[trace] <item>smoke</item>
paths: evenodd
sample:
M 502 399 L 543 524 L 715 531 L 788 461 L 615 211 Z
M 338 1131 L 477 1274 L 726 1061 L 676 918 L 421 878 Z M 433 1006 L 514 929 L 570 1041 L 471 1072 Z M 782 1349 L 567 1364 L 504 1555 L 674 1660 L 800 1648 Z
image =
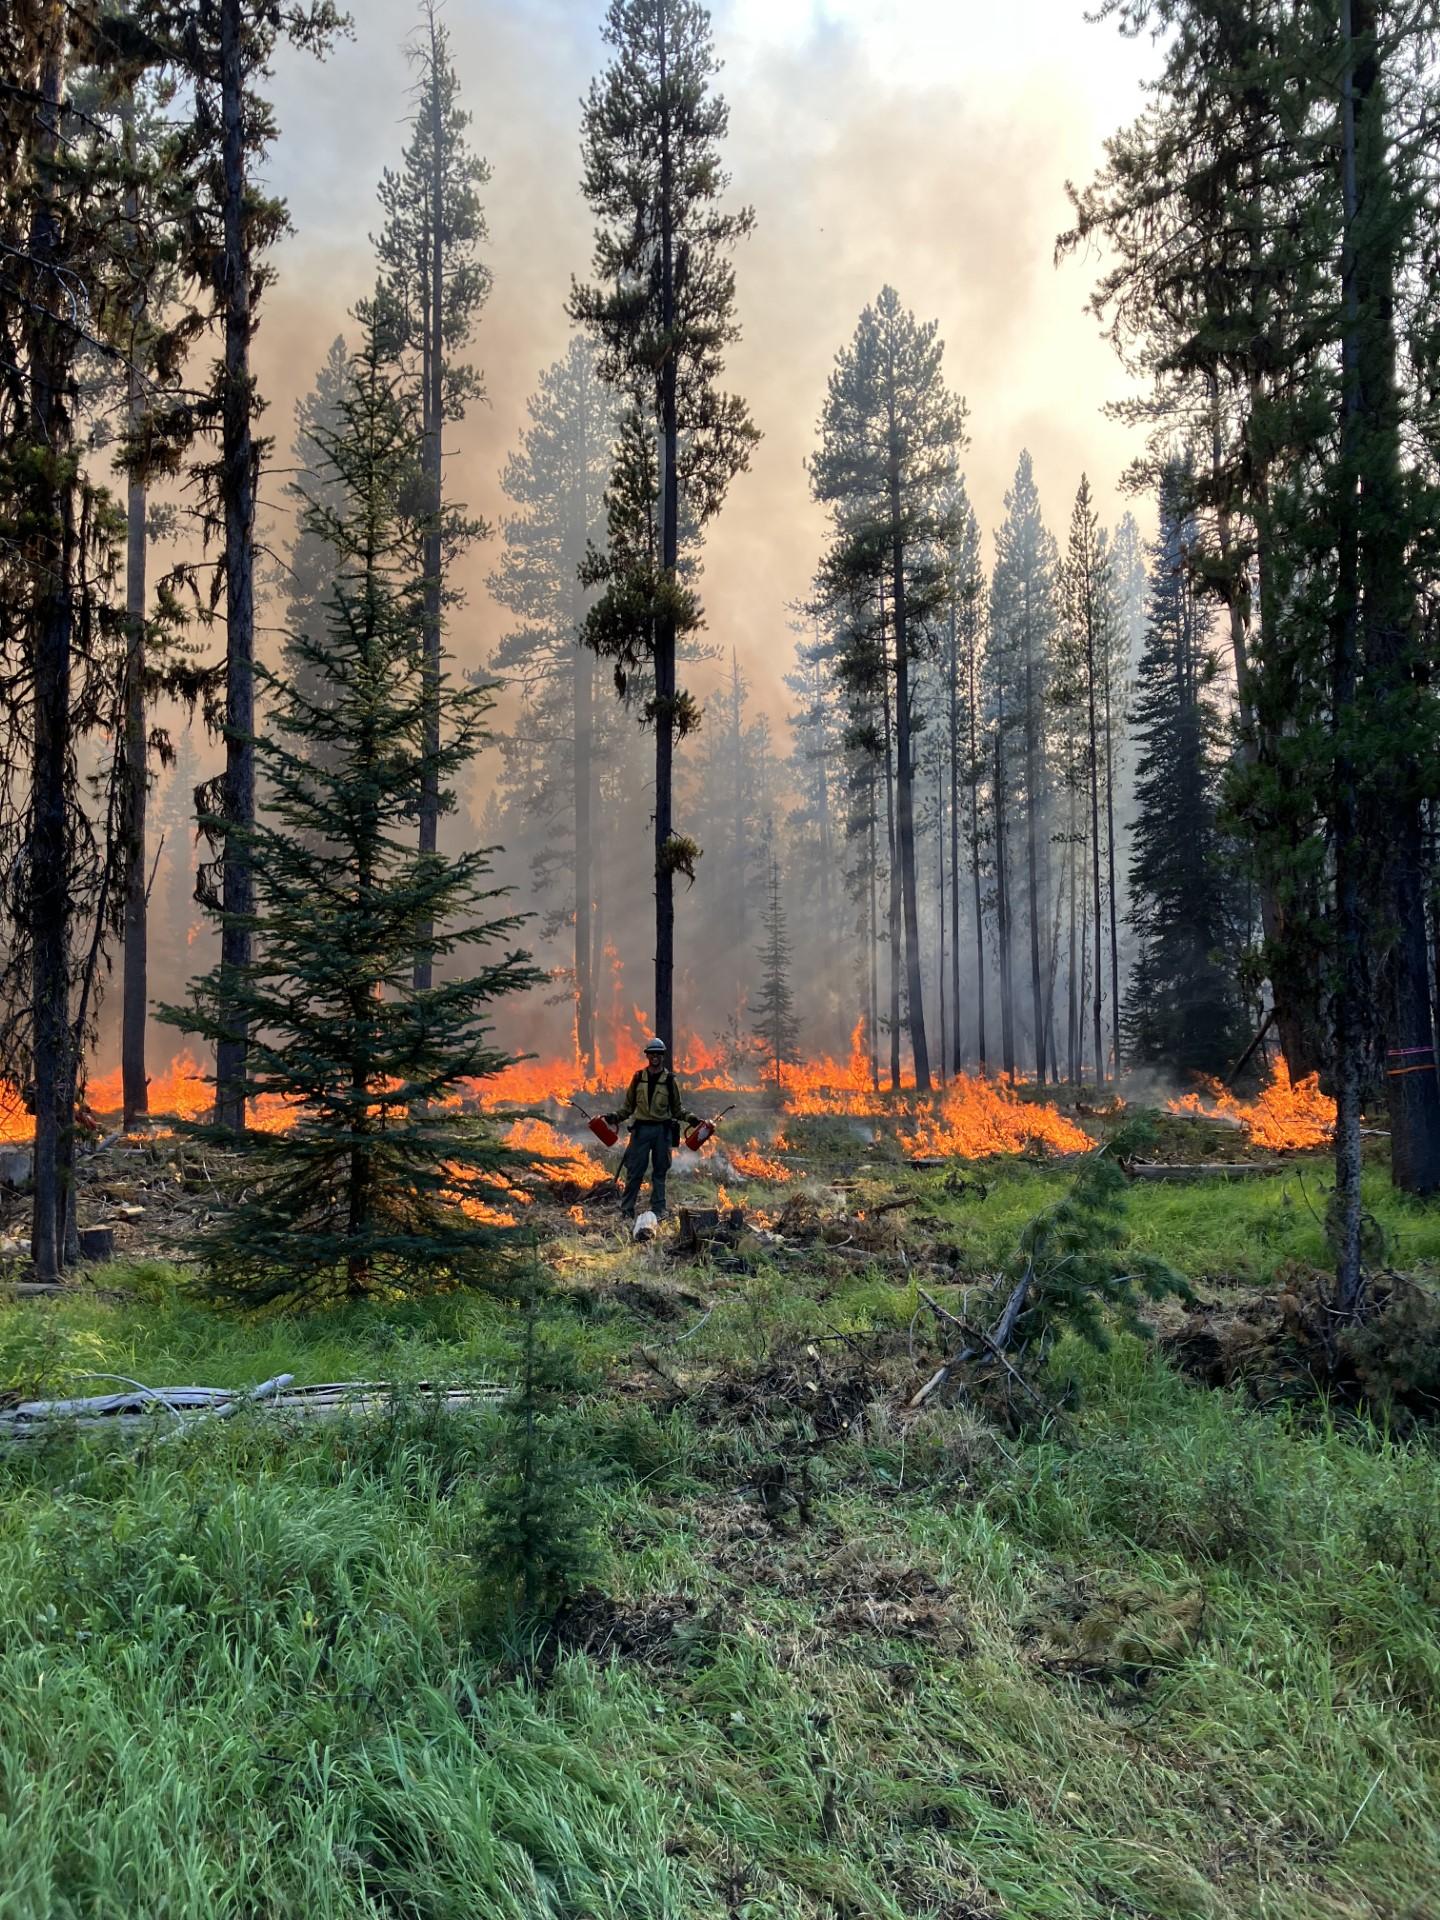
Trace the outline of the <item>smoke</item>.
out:
M 790 607 L 807 593 L 824 532 L 805 474 L 829 370 L 863 307 L 889 281 L 922 319 L 939 319 L 951 384 L 969 400 L 971 442 L 964 463 L 988 558 L 1020 449 L 1030 448 L 1049 526 L 1062 534 L 1082 469 L 1112 523 L 1123 509 L 1117 484 L 1135 448 L 1130 432 L 1102 415 L 1125 381 L 1085 304 L 1094 262 L 1052 266 L 1053 237 L 1068 222 L 1065 179 L 1084 180 L 1101 158 L 1104 135 L 1139 109 L 1151 49 L 1084 22 L 1080 0 L 1019 0 L 982 18 L 948 0 L 719 0 L 712 11 L 732 123 L 727 148 L 734 202 L 754 205 L 758 228 L 736 257 L 741 326 L 727 381 L 746 397 L 765 438 L 707 538 L 702 588 L 716 660 L 693 671 L 694 691 L 708 697 L 736 652 L 784 756 Z M 447 492 L 497 529 L 459 563 L 466 604 L 451 617 L 448 644 L 460 672 L 485 664 L 507 618 L 484 586 L 499 553 L 500 473 L 541 370 L 563 353 L 571 330 L 564 308 L 572 276 L 589 273 L 592 219 L 578 192 L 580 99 L 603 61 L 601 0 L 451 0 L 444 13 L 476 147 L 490 160 L 488 261 L 495 283 L 470 352 L 485 376 L 488 398 L 448 434 Z M 295 405 L 372 280 L 377 181 L 407 142 L 412 76 L 402 46 L 415 21 L 407 0 L 352 0 L 355 33 L 322 64 L 282 48 L 270 88 L 280 131 L 262 184 L 287 198 L 295 231 L 277 250 L 255 345 L 255 366 L 274 450 L 261 505 L 271 545 L 282 550 L 290 527 L 283 489 Z M 465 802 L 478 818 L 497 763 L 484 758 Z M 637 795 L 630 832 L 645 833 L 649 797 Z M 643 929 L 643 899 L 625 911 Z
M 711 636 L 727 659 L 732 645 L 772 717 L 785 713 L 786 607 L 807 592 L 823 529 L 804 472 L 830 366 L 864 306 L 888 280 L 921 317 L 939 319 L 951 382 L 971 404 L 967 481 L 989 543 L 1021 447 L 1030 447 L 1049 523 L 1062 530 L 1083 469 L 1112 520 L 1134 438 L 1100 411 L 1124 386 L 1113 354 L 1082 307 L 1092 275 L 1086 262 L 1052 267 L 1053 237 L 1067 223 L 1066 177 L 1083 179 L 1100 158 L 1103 135 L 1140 105 L 1137 55 L 1106 28 L 1085 26 L 1076 0 L 1019 0 L 1004 11 L 1004 35 L 954 31 L 936 0 L 829 7 L 734 0 L 713 10 L 732 124 L 727 149 L 735 200 L 755 206 L 758 230 L 737 256 L 741 339 L 729 374 L 766 436 L 706 542 L 704 592 Z M 451 433 L 447 483 L 453 495 L 495 523 L 504 509 L 498 478 L 539 371 L 565 350 L 569 280 L 588 273 L 592 220 L 579 194 L 579 100 L 603 60 L 601 0 L 457 0 L 444 11 L 476 144 L 493 166 L 487 202 L 494 288 L 471 351 L 487 377 L 488 401 Z M 288 198 L 297 233 L 280 249 L 255 352 L 270 430 L 284 443 L 292 410 L 352 304 L 370 288 L 376 181 L 407 139 L 406 9 L 391 0 L 355 0 L 355 36 L 321 66 L 292 53 L 279 60 L 273 90 L 280 129 L 268 183 Z M 453 621 L 450 644 L 462 667 L 481 664 L 503 620 L 483 587 L 494 546 L 474 549 L 461 570 L 470 605 Z

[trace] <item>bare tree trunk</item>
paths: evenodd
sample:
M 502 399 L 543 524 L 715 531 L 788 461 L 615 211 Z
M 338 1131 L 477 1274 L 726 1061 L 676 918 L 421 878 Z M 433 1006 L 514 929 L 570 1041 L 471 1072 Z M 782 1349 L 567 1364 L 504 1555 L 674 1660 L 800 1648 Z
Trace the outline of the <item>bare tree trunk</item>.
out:
M 879 993 L 879 974 L 878 889 L 877 798 L 872 764 L 869 784 L 868 827 L 869 850 L 868 871 L 868 926 L 867 931 L 869 987 L 868 1018 L 868 1042 L 872 1087 L 878 1091 L 880 1079 L 878 1043 Z
M 1121 1072 L 1121 1008 L 1119 988 L 1115 810 L 1114 805 L 1114 764 L 1115 754 L 1111 678 L 1107 660 L 1104 707 L 1106 840 L 1108 879 L 1112 1053 L 1112 1071 L 1117 1080 Z
M 148 770 L 145 684 L 146 536 L 147 489 L 144 480 L 132 470 L 127 482 L 126 647 L 124 721 L 125 794 L 122 823 L 124 900 L 121 1047 L 123 1125 L 128 1128 L 147 1111 L 146 1034 L 148 1007 L 147 958 L 146 829 Z M 146 310 L 143 292 L 132 302 L 127 404 L 130 431 L 136 430 L 143 411 L 142 379 L 137 361 L 138 338 Z M 123 108 L 125 154 L 132 168 L 135 160 L 133 91 Z M 133 230 L 139 218 L 138 195 L 133 185 L 126 192 L 126 213 Z
M 819 894 L 821 924 L 827 939 L 840 931 L 832 926 L 832 876 L 833 856 L 829 790 L 830 780 L 829 766 L 824 751 L 824 735 L 821 731 L 821 750 L 816 759 L 816 782 L 817 818 L 820 852 Z M 817 710 L 820 696 L 820 665 L 818 659 L 815 663 Z
M 1337 1116 L 1335 1134 L 1337 1271 L 1336 1307 L 1346 1317 L 1359 1313 L 1363 1298 L 1360 1132 L 1363 1071 L 1364 939 L 1360 878 L 1360 828 L 1353 737 L 1359 657 L 1359 458 L 1362 427 L 1358 356 L 1359 313 L 1356 280 L 1356 159 L 1355 54 L 1351 0 L 1340 0 L 1345 63 L 1342 81 L 1342 181 L 1345 221 L 1342 261 L 1342 363 L 1341 474 L 1336 527 L 1337 568 L 1332 668 L 1332 722 L 1335 744 L 1332 805 L 1338 969 L 1333 1001 Z
M 953 1036 L 951 1055 L 951 1072 L 957 1075 L 964 1069 L 964 1054 L 960 1008 L 961 983 L 960 942 L 960 820 L 959 775 L 960 734 L 959 717 L 959 667 L 955 613 L 953 598 L 949 612 L 950 634 L 949 689 L 949 763 L 950 947 Z
M 995 736 L 993 791 L 995 830 L 997 944 L 1000 994 L 1002 1067 L 1005 1077 L 1013 1084 L 1016 1074 L 1011 902 L 1009 892 L 1008 812 L 1003 761 L 1003 714 L 997 721 Z
M 428 13 L 429 57 L 428 86 L 431 144 L 431 167 L 427 270 L 423 292 L 421 372 L 422 406 L 421 468 L 428 517 L 422 540 L 423 597 L 422 638 L 423 765 L 419 800 L 418 849 L 422 856 L 437 853 L 440 797 L 437 759 L 440 742 L 440 692 L 443 608 L 443 411 L 444 345 L 443 329 L 445 257 L 444 204 L 445 135 L 440 83 L 441 53 L 434 10 Z M 433 987 L 433 961 L 427 946 L 434 929 L 428 923 L 421 927 L 422 950 L 417 952 L 412 981 L 417 992 Z
M 1077 828 L 1073 781 L 1069 786 L 1065 869 L 1068 892 L 1067 1058 L 1067 1077 L 1072 1085 L 1078 1085 L 1081 1079 L 1079 1056 L 1080 1047 L 1077 966 L 1076 888 L 1075 883 Z
M 596 1073 L 595 999 L 592 966 L 592 820 L 594 700 L 594 655 L 586 645 L 576 644 L 573 669 L 574 737 L 573 799 L 575 822 L 574 907 L 574 961 L 576 981 L 576 1046 L 578 1063 L 588 1078 Z
M 69 966 L 70 887 L 67 818 L 73 601 L 76 543 L 70 421 L 66 405 L 67 337 L 56 312 L 63 243 L 51 171 L 58 151 L 64 71 L 65 9 L 52 0 L 44 19 L 35 148 L 39 178 L 31 224 L 30 252 L 38 270 L 34 306 L 27 315 L 31 429 L 44 473 L 36 490 L 37 595 L 33 618 L 33 721 L 32 800 L 28 851 L 35 1121 L 31 1255 L 37 1281 L 55 1282 L 64 1261 L 67 1144 L 73 1132 Z
M 938 1061 L 939 1080 L 943 1087 L 946 1079 L 948 1054 L 947 1035 L 945 836 L 945 785 L 943 760 L 937 753 L 936 770 L 937 831 L 937 970 L 940 1042 Z
M 931 1082 L 925 1025 L 919 928 L 914 816 L 914 789 L 905 556 L 900 531 L 900 496 L 892 401 L 890 480 L 892 539 L 892 593 L 894 602 L 897 817 L 910 1035 L 917 1090 L 930 1091 Z
M 1106 1078 L 1102 1026 L 1103 1001 L 1101 859 L 1099 823 L 1099 753 L 1094 620 L 1094 574 L 1092 566 L 1086 584 L 1086 657 L 1090 819 L 1096 960 L 1093 999 L 1093 1043 L 1097 1085 L 1103 1084 Z
M 988 1072 L 986 1016 L 986 980 L 979 821 L 980 813 L 979 801 L 978 692 L 975 681 L 975 667 L 972 647 L 968 654 L 969 786 L 972 890 L 975 928 L 977 980 L 977 1050 L 979 1067 L 982 1073 Z
M 732 1007 L 738 1021 L 745 1003 L 748 942 L 746 884 L 746 795 L 744 760 L 743 703 L 737 652 L 732 648 L 731 751 L 735 785 L 732 825 L 732 856 L 731 869 L 733 950 L 735 962 L 732 997 Z
M 654 830 L 656 926 L 654 1015 L 657 1033 L 674 1045 L 674 881 L 670 843 L 673 832 L 673 764 L 677 684 L 676 631 L 673 614 L 664 615 L 657 624 L 655 652 L 656 738 L 656 784 Z M 663 4 L 658 10 L 659 71 L 661 96 L 660 245 L 662 336 L 668 342 L 672 338 L 676 320 L 672 163 L 668 68 L 667 23 Z M 667 581 L 674 583 L 678 569 L 678 452 L 677 371 L 673 350 L 667 348 L 661 370 L 661 417 L 662 567 Z
M 887 883 L 889 949 L 890 1039 L 890 1081 L 892 1090 L 899 1090 L 902 1078 L 901 1059 L 901 884 L 898 859 L 890 686 L 887 672 L 884 681 L 884 730 L 883 734 L 889 863 Z
M 243 0 L 221 0 L 221 65 L 223 206 L 224 370 L 221 453 L 226 579 L 226 764 L 223 784 L 225 831 L 222 853 L 222 920 L 220 982 L 222 1001 L 251 960 L 254 891 L 250 848 L 242 837 L 255 818 L 254 705 L 254 531 L 257 455 L 253 439 L 250 346 L 252 332 L 251 273 L 245 208 L 246 156 Z M 242 1020 L 227 1013 L 230 1029 L 217 1047 L 215 1116 L 219 1124 L 238 1131 L 245 1125 L 245 1078 L 249 1036 Z
M 1344 306 L 1347 328 L 1353 330 L 1353 390 L 1360 648 L 1386 738 L 1387 760 L 1382 781 L 1369 781 L 1365 808 L 1375 816 L 1361 831 L 1381 856 L 1379 918 L 1392 932 L 1379 972 L 1393 1181 L 1401 1190 L 1427 1196 L 1440 1190 L 1440 1093 L 1426 936 L 1426 885 L 1420 768 L 1407 726 L 1429 667 L 1416 643 L 1416 607 L 1407 547 L 1406 508 L 1396 370 L 1394 209 L 1376 0 L 1350 0 L 1345 22 L 1350 86 L 1346 154 L 1353 176 L 1347 181 L 1352 299 Z
M 1033 1022 L 1037 1085 L 1043 1086 L 1046 1078 L 1045 1040 L 1042 985 L 1039 868 L 1039 814 L 1040 810 L 1037 694 L 1035 690 L 1030 628 L 1027 606 L 1025 682 L 1025 723 L 1027 870 Z

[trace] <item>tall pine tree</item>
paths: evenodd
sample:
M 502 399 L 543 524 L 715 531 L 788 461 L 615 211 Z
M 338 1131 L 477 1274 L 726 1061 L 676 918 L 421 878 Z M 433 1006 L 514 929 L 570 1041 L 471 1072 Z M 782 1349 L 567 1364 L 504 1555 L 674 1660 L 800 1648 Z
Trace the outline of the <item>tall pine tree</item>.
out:
M 429 741 L 433 750 L 439 738 L 438 688 L 440 679 L 444 605 L 455 596 L 446 586 L 447 567 L 458 548 L 486 531 L 482 523 L 445 510 L 443 432 L 484 391 L 477 370 L 459 356 L 471 338 L 490 288 L 490 273 L 477 254 L 488 233 L 478 192 L 491 178 L 487 163 L 470 149 L 467 136 L 472 117 L 459 104 L 459 83 L 435 0 L 422 0 L 420 24 L 410 54 L 419 71 L 413 134 L 398 170 L 383 173 L 379 193 L 385 220 L 376 243 L 392 343 L 419 392 L 423 487 L 426 501 L 424 654 L 431 712 Z M 422 853 L 436 850 L 441 810 L 438 789 L 427 785 L 419 805 L 419 843 Z M 426 959 L 417 951 L 416 986 L 430 986 Z
M 956 461 L 965 443 L 965 404 L 943 384 L 943 346 L 935 322 L 920 324 L 887 285 L 873 306 L 864 308 L 851 343 L 838 354 L 820 419 L 821 446 L 810 464 L 812 491 L 831 510 L 832 536 L 827 568 L 833 580 L 848 579 L 854 591 L 866 583 L 887 602 L 892 645 L 896 849 L 910 1040 L 917 1087 L 930 1089 L 929 1051 L 925 1027 L 915 846 L 914 676 L 916 663 L 935 648 L 929 624 L 946 600 L 945 554 L 957 526 Z
M 655 728 L 655 1026 L 669 1040 L 674 1026 L 674 883 L 676 872 L 692 872 L 698 848 L 673 828 L 674 744 L 698 719 L 693 699 L 677 685 L 677 639 L 699 623 L 698 605 L 681 578 L 682 517 L 687 512 L 697 530 L 718 513 L 731 480 L 746 467 L 758 434 L 743 400 L 718 390 L 726 349 L 738 336 L 732 251 L 754 222 L 749 209 L 727 214 L 719 205 L 729 181 L 718 160 L 729 108 L 711 86 L 717 69 L 708 11 L 693 0 L 611 0 L 602 34 L 615 56 L 586 99 L 583 124 L 583 190 L 597 218 L 593 285 L 573 288 L 570 311 L 599 342 L 601 376 L 633 402 L 629 447 L 618 452 L 611 496 L 609 554 L 594 576 L 604 588 L 588 630 L 592 645 L 630 665 L 645 658 L 654 672 L 645 717 Z

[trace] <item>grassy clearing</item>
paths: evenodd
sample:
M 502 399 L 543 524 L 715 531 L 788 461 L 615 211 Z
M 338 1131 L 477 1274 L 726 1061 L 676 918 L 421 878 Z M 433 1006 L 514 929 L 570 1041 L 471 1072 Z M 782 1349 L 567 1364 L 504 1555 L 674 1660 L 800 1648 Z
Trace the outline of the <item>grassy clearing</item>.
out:
M 809 1405 L 762 1386 L 797 1338 L 879 1329 L 894 1380 L 914 1377 L 903 1346 L 914 1290 L 876 1273 L 681 1274 L 715 1309 L 682 1349 L 664 1349 L 692 1320 L 656 1326 L 606 1291 L 653 1268 L 616 1238 L 557 1246 L 563 1321 L 593 1387 L 562 1425 L 595 1519 L 603 1563 L 561 1653 L 534 1684 L 518 1678 L 480 1541 L 494 1418 L 437 1420 L 403 1391 L 387 1421 L 283 1434 L 258 1419 L 114 1450 L 65 1442 L 0 1464 L 0 1920 L 541 1917 L 545 1920 L 989 1920 L 1429 1919 L 1440 1878 L 1440 1459 L 1361 1425 L 1256 1411 L 1184 1383 L 1138 1342 L 1056 1352 L 1050 1384 L 1077 1408 L 1063 1423 L 1015 1435 L 963 1409 L 934 1409 L 905 1430 L 882 1392 L 822 1444 Z M 479 1298 L 247 1327 L 188 1301 L 162 1269 L 148 1269 L 133 1303 L 27 1303 L 0 1308 L 0 1382 L 71 1387 L 87 1371 L 226 1384 L 265 1376 L 462 1379 L 511 1367 L 507 1314 Z M 1309 1208 L 1269 1181 L 1213 1194 L 1166 1187 L 1136 1194 L 1135 1239 L 1192 1272 L 1262 1278 L 1285 1261 L 1320 1257 Z M 1058 1182 L 1026 1166 L 998 1173 L 984 1201 L 925 1177 L 923 1210 L 987 1266 Z M 697 1389 L 675 1407 L 625 1386 L 640 1331 Z M 854 1362 L 841 1340 L 805 1360 L 824 1400 L 850 1386 Z M 1440 1251 L 1437 1225 L 1375 1193 L 1424 1262 Z M 745 1391 L 705 1393 L 718 1374 Z

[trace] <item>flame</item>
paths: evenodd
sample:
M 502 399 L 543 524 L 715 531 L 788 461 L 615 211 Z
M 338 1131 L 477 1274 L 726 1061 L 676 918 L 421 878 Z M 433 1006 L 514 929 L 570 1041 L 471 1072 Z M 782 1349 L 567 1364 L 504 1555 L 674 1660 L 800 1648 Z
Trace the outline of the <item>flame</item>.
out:
M 960 1075 L 945 1089 L 931 1109 L 914 1107 L 915 1130 L 899 1130 L 899 1140 L 909 1153 L 919 1156 L 978 1158 L 1044 1147 L 1061 1152 L 1085 1152 L 1095 1145 L 1087 1133 L 1048 1104 L 1023 1100 L 1005 1083 Z
M 729 1164 L 741 1176 L 749 1179 L 777 1184 L 787 1182 L 793 1177 L 790 1169 L 764 1152 L 760 1141 L 752 1136 L 744 1149 L 731 1148 L 728 1153 Z
M 593 1182 L 601 1171 L 594 1159 L 577 1144 L 546 1121 L 521 1117 L 504 1130 L 502 1138 L 505 1145 L 534 1156 L 549 1179 Z
M 1320 1091 L 1317 1072 L 1292 1082 L 1284 1057 L 1276 1059 L 1269 1082 L 1253 1102 L 1242 1102 L 1217 1082 L 1207 1082 L 1204 1093 L 1191 1093 L 1169 1101 L 1169 1110 L 1232 1120 L 1243 1126 L 1251 1143 L 1273 1150 L 1300 1150 L 1321 1146 L 1332 1136 L 1336 1116 L 1336 1103 Z

